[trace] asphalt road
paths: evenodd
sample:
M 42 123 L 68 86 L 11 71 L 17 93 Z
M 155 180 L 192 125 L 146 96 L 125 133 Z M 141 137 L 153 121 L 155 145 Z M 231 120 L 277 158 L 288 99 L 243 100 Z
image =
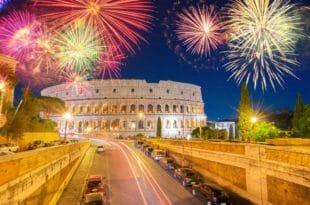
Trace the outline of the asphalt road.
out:
M 105 179 L 107 186 L 107 194 L 108 204 L 113 205 L 184 205 L 199 205 L 201 204 L 198 199 L 194 197 L 179 183 L 151 159 L 144 155 L 140 150 L 135 148 L 132 142 L 110 141 L 100 141 L 96 143 L 104 144 L 106 150 L 103 154 L 96 153 L 89 174 L 101 174 Z

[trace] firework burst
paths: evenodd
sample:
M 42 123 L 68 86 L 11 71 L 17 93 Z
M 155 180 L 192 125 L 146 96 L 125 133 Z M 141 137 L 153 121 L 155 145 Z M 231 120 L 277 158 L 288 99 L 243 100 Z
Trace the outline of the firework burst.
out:
M 248 1 L 235 0 L 228 9 L 228 20 L 227 24 L 230 32 L 229 51 L 227 51 L 227 55 L 229 62 L 225 65 L 227 71 L 231 72 L 231 77 L 239 84 L 243 81 L 247 83 L 252 79 L 255 89 L 260 82 L 262 90 L 266 90 L 268 81 L 275 91 L 276 83 L 283 87 L 284 77 L 287 74 L 296 77 L 293 72 L 292 65 L 297 65 L 298 63 L 295 59 L 295 46 L 300 36 L 300 18 L 297 11 L 296 5 L 292 4 L 288 1 L 278 0 L 246 0 Z
M 182 41 L 183 45 L 187 47 L 187 51 L 197 55 L 204 56 L 210 55 L 210 50 L 217 49 L 219 45 L 223 44 L 224 40 L 223 36 L 224 36 L 223 24 L 220 20 L 218 15 L 216 14 L 213 6 L 208 7 L 204 6 L 202 8 L 193 6 L 189 9 L 183 10 L 183 12 L 178 15 L 179 21 L 178 19 L 176 32 L 179 40 Z
M 98 60 L 102 51 L 104 51 L 104 47 L 101 42 L 103 42 L 97 34 L 94 29 L 81 22 L 74 24 L 70 26 L 61 33 L 57 35 L 55 40 L 56 52 L 57 50 L 56 56 L 59 61 L 59 67 L 63 69 L 72 69 L 72 68 L 80 70 L 84 68 L 91 69 L 94 67 Z
M 32 50 L 36 48 L 36 41 L 39 37 L 40 29 L 40 23 L 36 19 L 36 15 L 32 14 L 27 11 L 13 11 L 6 16 L 5 16 L 0 19 L 0 48 L 2 52 L 12 56 L 21 61 L 28 55 L 32 52 Z
M 103 53 L 101 57 L 97 66 L 96 75 L 103 79 L 109 78 L 111 79 L 116 78 L 120 78 L 121 74 L 120 75 L 121 69 L 120 67 L 123 65 L 123 60 L 125 59 L 125 55 L 118 52 L 117 53 L 117 49 L 113 47 L 109 47 L 106 52 Z
M 138 46 L 140 40 L 145 40 L 143 36 L 138 32 L 150 30 L 150 22 L 152 18 L 150 14 L 153 8 L 151 2 L 148 0 L 117 0 L 119 1 L 111 0 L 56 0 L 52 1 L 48 0 L 33 0 L 35 6 L 39 8 L 52 8 L 52 12 L 43 14 L 43 18 L 52 25 L 58 24 L 58 28 L 72 23 L 79 19 L 89 23 L 91 27 L 94 27 L 105 38 L 107 42 L 113 46 L 121 45 L 130 52 L 134 54 L 134 46 L 132 45 Z

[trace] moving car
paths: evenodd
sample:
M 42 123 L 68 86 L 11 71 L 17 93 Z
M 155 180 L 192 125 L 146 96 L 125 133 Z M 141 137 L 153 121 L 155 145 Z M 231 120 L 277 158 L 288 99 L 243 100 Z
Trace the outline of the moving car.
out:
M 230 203 L 229 198 L 226 192 L 222 189 L 216 185 L 211 183 L 201 183 L 203 184 L 193 185 L 192 188 L 192 194 L 198 197 L 204 201 L 204 202 L 208 202 L 208 204 L 213 205 L 229 205 Z
M 46 146 L 45 145 L 44 141 L 40 140 L 35 140 L 37 141 L 33 141 L 32 144 L 31 142 L 28 148 L 28 150 L 32 150 L 38 148 Z
M 107 203 L 105 203 L 106 199 L 105 201 L 105 195 L 104 197 L 103 193 L 97 192 L 95 193 L 89 193 L 85 195 L 85 205 L 103 205 Z
M 147 144 L 145 144 L 141 146 L 141 149 L 144 153 L 145 149 L 146 149 L 151 146 Z
M 166 170 L 174 170 L 176 167 L 177 166 L 173 158 L 165 157 L 164 157 L 160 159 L 159 162 L 160 166 Z
M 135 144 L 136 147 L 139 148 L 143 145 L 144 142 L 142 141 L 136 141 Z
M 101 145 L 97 146 L 97 152 L 100 153 L 105 151 L 104 147 L 102 146 L 104 145 Z
M 104 193 L 104 186 L 103 179 L 101 175 L 91 175 L 87 180 L 85 187 L 85 194 L 96 192 L 100 192 Z
M 198 183 L 199 179 L 199 177 L 192 169 L 188 168 L 177 168 L 179 169 L 175 169 L 174 176 L 177 180 L 181 181 L 183 186 L 192 186 L 194 184 Z
M 159 161 L 161 158 L 166 157 L 166 152 L 163 150 L 159 150 L 157 149 L 153 151 L 151 155 L 152 157 L 155 161 Z

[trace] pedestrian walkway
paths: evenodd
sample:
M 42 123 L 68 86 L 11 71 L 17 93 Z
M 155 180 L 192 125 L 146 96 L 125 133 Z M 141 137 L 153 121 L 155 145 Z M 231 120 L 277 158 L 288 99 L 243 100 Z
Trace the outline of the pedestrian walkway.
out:
M 58 205 L 77 205 L 81 203 L 81 201 L 83 194 L 83 187 L 85 183 L 86 178 L 92 165 L 94 156 L 96 149 L 93 145 L 87 151 L 80 165 L 76 171 L 68 185 L 65 189 L 63 193 L 58 202 Z

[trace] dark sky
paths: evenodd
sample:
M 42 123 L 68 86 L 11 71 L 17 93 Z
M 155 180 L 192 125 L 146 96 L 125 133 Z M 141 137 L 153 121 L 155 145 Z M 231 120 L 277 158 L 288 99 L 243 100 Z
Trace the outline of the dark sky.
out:
M 233 81 L 227 81 L 229 74 L 225 72 L 222 66 L 223 62 L 212 61 L 219 70 L 211 69 L 207 58 L 206 61 L 206 68 L 202 69 L 195 69 L 193 64 L 179 63 L 180 57 L 173 50 L 168 48 L 167 44 L 167 40 L 164 36 L 165 30 L 162 24 L 164 19 L 167 15 L 167 10 L 171 9 L 173 0 L 154 0 L 155 7 L 155 18 L 153 25 L 152 32 L 146 34 L 147 43 L 142 43 L 140 48 L 136 54 L 127 58 L 123 67 L 122 78 L 127 79 L 144 79 L 150 82 L 157 82 L 160 80 L 169 80 L 192 83 L 202 87 L 202 93 L 205 104 L 205 110 L 207 115 L 210 120 L 214 120 L 224 118 L 233 118 L 237 116 L 236 109 L 238 105 L 240 92 L 240 87 Z M 304 102 L 310 103 L 310 61 L 309 40 L 301 43 L 297 50 L 299 57 L 300 65 L 297 70 L 296 73 L 300 80 L 294 78 L 289 76 L 285 77 L 286 81 L 284 89 L 277 87 L 276 93 L 270 87 L 264 92 L 260 89 L 255 90 L 250 87 L 250 93 L 255 108 L 265 108 L 271 110 L 281 108 L 293 108 L 295 101 L 297 92 L 302 94 Z M 307 5 L 308 0 L 295 1 L 302 6 Z M 20 5 L 21 0 L 17 0 L 15 3 L 17 7 Z M 219 8 L 226 0 L 222 0 L 218 4 Z M 309 21 L 308 19 L 307 27 L 309 36 Z M 191 57 L 190 61 L 195 61 L 195 57 Z

